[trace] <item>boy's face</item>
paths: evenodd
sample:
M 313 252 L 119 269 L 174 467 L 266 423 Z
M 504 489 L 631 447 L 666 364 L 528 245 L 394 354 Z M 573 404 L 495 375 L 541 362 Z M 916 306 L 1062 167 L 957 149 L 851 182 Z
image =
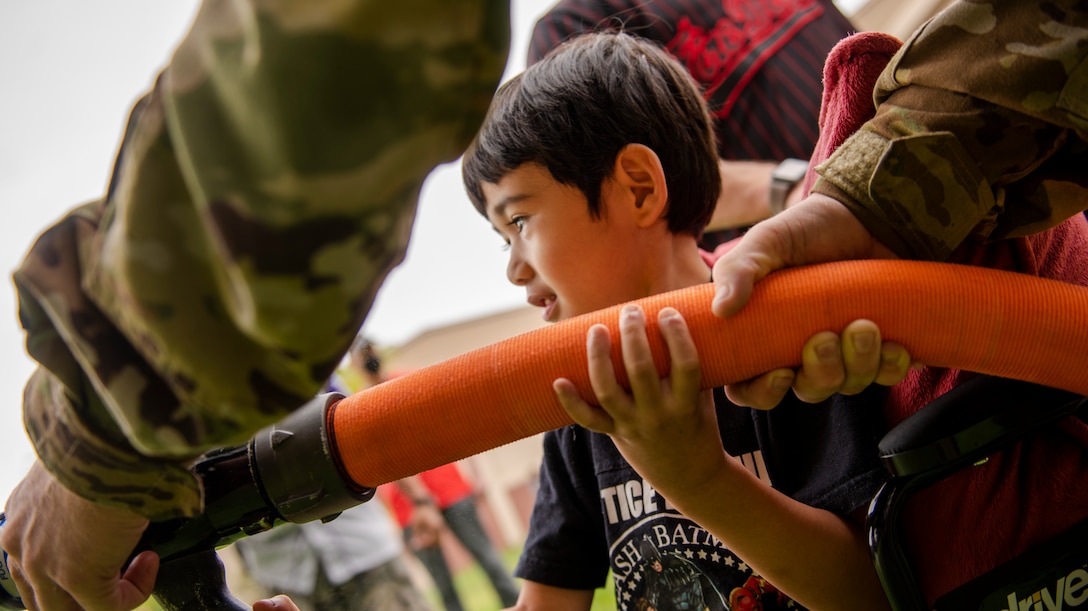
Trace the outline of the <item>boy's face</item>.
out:
M 554 322 L 646 296 L 649 284 L 644 277 L 645 266 L 639 252 L 638 227 L 621 203 L 611 201 L 616 190 L 611 181 L 606 181 L 601 192 L 601 219 L 592 219 L 586 198 L 578 188 L 559 184 L 545 168 L 537 164 L 525 164 L 508 174 L 497 183 L 484 183 L 482 187 L 488 219 L 509 246 L 508 280 L 515 285 L 525 287 L 529 304 L 545 309 L 542 316 L 547 322 Z

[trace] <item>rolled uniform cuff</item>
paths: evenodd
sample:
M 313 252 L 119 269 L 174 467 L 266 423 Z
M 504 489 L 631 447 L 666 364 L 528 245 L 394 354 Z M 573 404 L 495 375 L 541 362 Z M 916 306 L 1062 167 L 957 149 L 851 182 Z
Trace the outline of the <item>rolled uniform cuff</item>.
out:
M 123 440 L 112 439 L 94 430 L 78 416 L 78 412 L 63 384 L 46 370 L 39 367 L 28 381 L 24 395 L 24 422 L 31 441 L 41 462 L 59 482 L 74 493 L 96 503 L 126 509 L 154 521 L 197 515 L 202 507 L 202 491 L 198 481 L 187 467 L 177 462 L 151 458 L 137 452 Z
M 992 227 L 991 220 L 999 211 L 989 184 L 955 136 L 947 132 L 934 132 L 891 139 L 863 128 L 849 138 L 816 170 L 821 176 L 811 191 L 841 200 L 875 237 L 902 257 L 937 261 L 944 260 L 971 235 Z

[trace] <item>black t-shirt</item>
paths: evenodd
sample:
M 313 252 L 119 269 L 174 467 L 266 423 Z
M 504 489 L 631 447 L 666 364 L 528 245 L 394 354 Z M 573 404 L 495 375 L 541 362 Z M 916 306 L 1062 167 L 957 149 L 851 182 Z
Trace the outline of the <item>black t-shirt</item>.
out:
M 514 574 L 528 580 L 556 587 L 587 590 L 603 586 L 610 568 L 613 572 L 619 609 L 727 609 L 744 606 L 744 600 L 760 600 L 765 611 L 802 608 L 781 594 L 705 530 L 675 510 L 628 465 L 609 438 L 574 425 L 546 433 L 539 486 L 525 549 Z M 721 391 L 715 393 L 720 430 L 726 450 L 782 492 L 804 503 L 845 514 L 867 504 L 884 478 L 875 447 L 882 429 L 880 406 L 883 389 L 875 387 L 855 397 L 836 397 L 819 405 L 803 404 L 791 395 L 778 408 L 765 412 L 730 405 Z

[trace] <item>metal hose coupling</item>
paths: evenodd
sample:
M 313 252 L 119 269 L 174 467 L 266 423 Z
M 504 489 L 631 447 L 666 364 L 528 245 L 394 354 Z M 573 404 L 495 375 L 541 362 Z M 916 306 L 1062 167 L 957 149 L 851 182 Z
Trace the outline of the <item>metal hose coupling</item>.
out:
M 337 392 L 317 396 L 305 406 L 276 424 L 259 431 L 251 441 L 252 462 L 268 501 L 286 521 L 301 523 L 319 519 L 328 521 L 344 510 L 370 500 L 376 489 L 357 487 L 344 472 L 334 446 L 334 436 L 328 428 L 329 410 L 345 396 Z

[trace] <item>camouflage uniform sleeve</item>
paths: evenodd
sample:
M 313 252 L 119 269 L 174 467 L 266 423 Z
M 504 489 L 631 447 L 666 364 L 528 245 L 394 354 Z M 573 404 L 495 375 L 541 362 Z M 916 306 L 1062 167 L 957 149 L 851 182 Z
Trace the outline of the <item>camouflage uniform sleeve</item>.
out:
M 917 31 L 904 45 L 881 76 L 874 93 L 878 114 L 817 169 L 822 176 L 813 190 L 844 201 L 876 237 L 905 257 L 944 260 L 962 242 L 1019 236 L 1043 230 L 1088 207 L 1088 154 L 1088 15 L 1071 0 L 1057 0 L 1041 3 L 1002 0 L 987 2 L 958 1 Z
M 201 494 L 185 466 L 211 447 L 245 442 L 252 433 L 301 405 L 320 388 L 348 348 L 387 272 L 402 259 L 422 182 L 434 165 L 456 159 L 474 135 L 503 72 L 509 44 L 509 3 L 495 0 L 287 1 L 208 0 L 152 89 L 132 111 L 106 197 L 75 209 L 40 236 L 14 275 L 29 354 L 41 364 L 25 390 L 24 421 L 40 459 L 69 489 L 93 501 L 125 507 L 155 520 L 198 512 Z

